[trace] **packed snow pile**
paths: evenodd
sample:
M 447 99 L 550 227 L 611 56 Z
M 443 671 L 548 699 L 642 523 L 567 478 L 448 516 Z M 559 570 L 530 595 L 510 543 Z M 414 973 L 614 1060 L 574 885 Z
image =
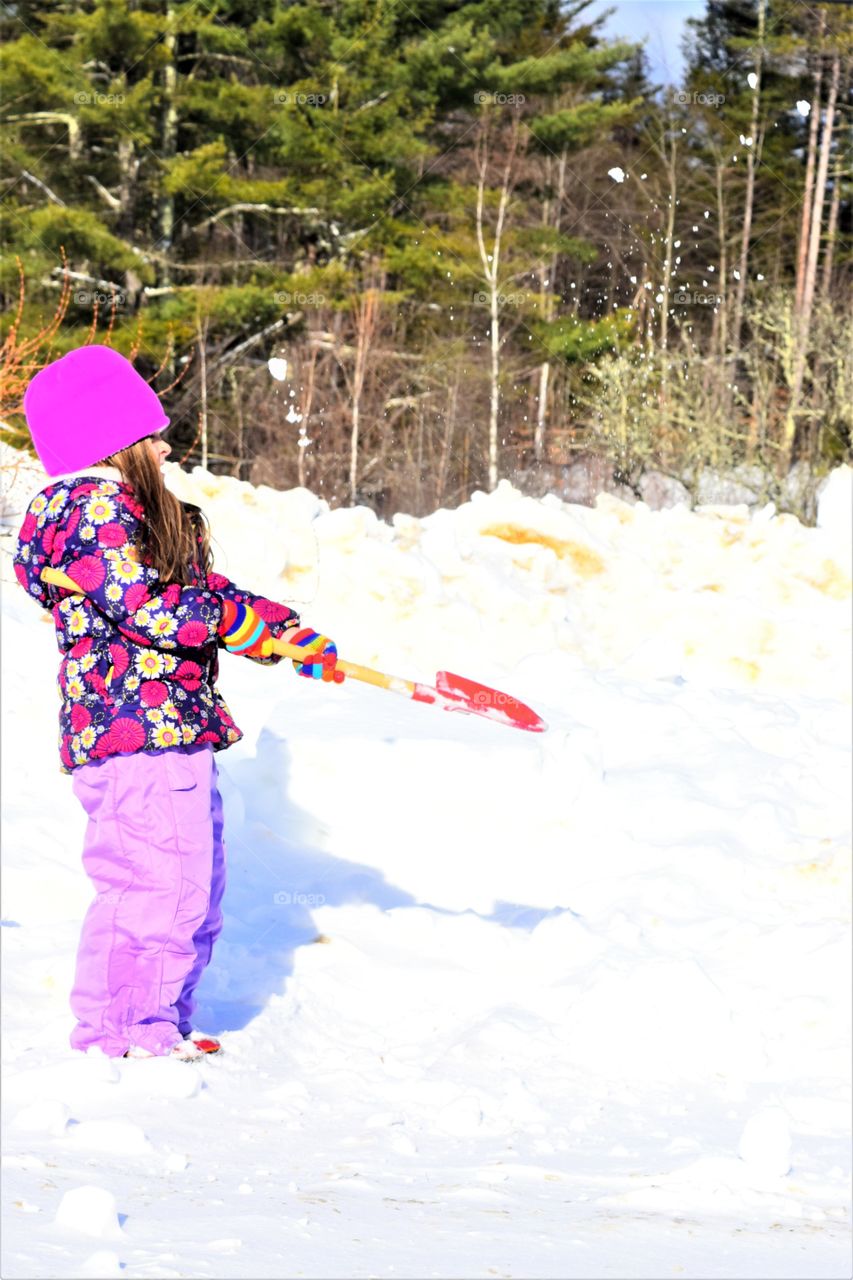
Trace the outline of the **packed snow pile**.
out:
M 680 677 L 732 687 L 849 696 L 851 546 L 838 513 L 826 529 L 807 529 L 791 515 L 775 515 L 772 506 L 751 517 L 746 507 L 675 508 L 658 512 L 602 494 L 593 508 L 524 497 L 506 481 L 455 510 L 441 510 L 422 520 L 399 514 L 387 525 L 366 508 L 328 510 L 327 504 L 302 489 L 285 493 L 173 468 L 169 484 L 181 498 L 215 509 L 214 532 L 223 550 L 221 569 L 238 581 L 253 578 L 265 592 L 304 602 L 357 660 L 415 662 L 427 676 L 441 665 L 485 663 L 509 669 L 556 653 L 589 670 L 615 669 L 636 678 Z M 256 526 L 264 530 L 264 555 L 245 533 Z M 831 506 L 843 509 L 844 484 L 833 485 Z M 853 508 L 849 468 L 847 472 L 846 510 Z
M 578 1277 L 841 1277 L 850 1274 L 850 616 L 849 473 L 839 475 L 816 530 L 767 509 L 650 510 L 604 497 L 592 508 L 525 498 L 507 484 L 456 509 L 381 523 L 366 508 L 331 510 L 318 498 L 167 467 L 170 488 L 209 514 L 219 572 L 296 607 L 352 660 L 431 683 L 440 668 L 492 684 L 528 702 L 551 726 L 539 736 L 427 707 L 351 681 L 330 688 L 224 656 L 220 686 L 246 738 L 218 756 L 230 863 L 225 929 L 200 990 L 199 1027 L 223 1034 L 223 1056 L 196 1065 L 83 1058 L 67 1049 L 75 946 L 91 889 L 79 865 L 85 818 L 58 767 L 53 629 L 3 570 L 6 1152 L 4 1276 Z

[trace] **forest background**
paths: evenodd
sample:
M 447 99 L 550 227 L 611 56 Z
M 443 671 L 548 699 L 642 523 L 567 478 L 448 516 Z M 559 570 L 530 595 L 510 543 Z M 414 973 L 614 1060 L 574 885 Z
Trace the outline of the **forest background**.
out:
M 0 89 L 2 225 L 0 395 L 3 440 L 30 448 L 21 396 L 35 369 L 83 342 L 107 342 L 131 357 L 162 397 L 172 421 L 173 458 L 276 488 L 305 485 L 334 505 L 364 502 L 383 516 L 452 506 L 506 477 L 526 492 L 589 502 L 602 489 L 657 504 L 735 497 L 814 517 L 815 491 L 830 467 L 851 458 L 853 419 L 850 126 L 853 8 L 788 0 L 708 0 L 704 16 L 687 23 L 682 83 L 654 85 L 642 47 L 608 39 L 588 0 L 81 0 L 46 3 L 5 5 Z

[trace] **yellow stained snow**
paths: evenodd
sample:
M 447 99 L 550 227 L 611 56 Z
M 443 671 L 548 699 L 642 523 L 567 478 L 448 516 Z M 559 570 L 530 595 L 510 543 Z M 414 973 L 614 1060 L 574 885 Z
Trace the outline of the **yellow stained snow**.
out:
M 753 660 L 735 656 L 729 659 L 729 661 L 731 667 L 735 673 L 744 676 L 751 683 L 757 682 L 761 673 L 761 668 L 757 662 Z
M 853 885 L 853 852 L 848 845 L 826 838 L 817 842 L 823 848 L 814 850 L 811 857 L 794 863 L 779 872 L 768 885 L 768 890 L 801 903 L 807 900 L 825 902 L 828 916 L 847 922 L 851 915 L 851 889 Z M 799 847 L 792 850 L 794 854 L 801 851 Z
M 513 524 L 495 524 L 480 529 L 480 535 L 494 537 L 514 545 L 540 545 L 552 550 L 561 559 L 568 559 L 580 576 L 587 578 L 603 573 L 605 568 L 604 561 L 596 552 L 581 544 L 556 538 L 540 531 Z
M 632 506 L 611 494 L 598 494 L 595 499 L 595 510 L 615 516 L 619 523 L 625 525 L 635 521 L 638 509 Z
M 827 856 L 813 859 L 797 865 L 794 870 L 800 876 L 825 882 L 829 884 L 842 885 L 849 885 L 851 878 L 851 851 L 847 849 L 837 849 Z
M 833 561 L 825 558 L 821 566 L 820 574 L 812 578 L 801 573 L 797 575 L 801 581 L 835 600 L 843 600 L 847 598 L 853 589 L 853 582 L 847 574 Z

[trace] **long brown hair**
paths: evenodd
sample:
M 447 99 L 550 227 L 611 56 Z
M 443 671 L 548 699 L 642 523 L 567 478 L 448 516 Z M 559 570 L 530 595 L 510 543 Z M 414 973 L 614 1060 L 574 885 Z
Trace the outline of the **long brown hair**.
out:
M 143 510 L 138 545 L 139 555 L 156 569 L 162 582 L 189 585 L 191 581 L 191 565 L 195 563 L 205 576 L 212 568 L 209 526 L 202 510 L 193 504 L 180 502 L 166 487 L 158 464 L 150 448 L 147 437 L 100 461 L 115 466 L 120 470 L 124 481 L 133 488 L 136 497 Z

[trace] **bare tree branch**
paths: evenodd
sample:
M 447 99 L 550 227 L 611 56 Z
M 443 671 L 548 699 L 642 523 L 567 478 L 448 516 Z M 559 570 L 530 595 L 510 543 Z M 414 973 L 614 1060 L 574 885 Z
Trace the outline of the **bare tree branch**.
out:
M 114 196 L 91 174 L 85 174 L 85 178 L 92 183 L 98 193 L 113 211 L 120 211 L 122 207 L 122 203 L 118 198 Z
M 219 211 L 214 215 L 190 228 L 191 231 L 200 231 L 219 222 L 223 218 L 233 213 L 242 212 L 265 212 L 277 215 L 320 216 L 320 208 L 310 207 L 277 207 L 262 203 L 241 202 L 229 206 Z

